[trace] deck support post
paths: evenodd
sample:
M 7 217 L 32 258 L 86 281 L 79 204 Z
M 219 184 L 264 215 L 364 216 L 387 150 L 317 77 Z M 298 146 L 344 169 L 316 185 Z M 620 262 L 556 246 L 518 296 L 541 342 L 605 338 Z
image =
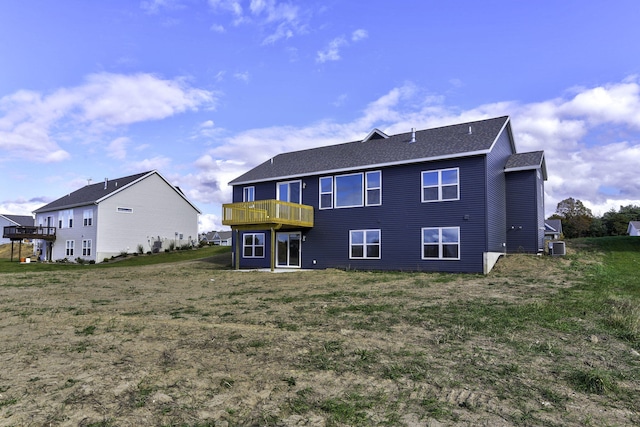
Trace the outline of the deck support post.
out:
M 276 246 L 275 239 L 276 238 L 275 231 L 273 227 L 271 227 L 271 245 L 270 268 L 272 272 L 275 270 L 275 250 Z
M 235 230 L 236 234 L 235 243 L 235 269 L 238 270 L 240 269 L 240 235 L 239 230 L 237 227 Z

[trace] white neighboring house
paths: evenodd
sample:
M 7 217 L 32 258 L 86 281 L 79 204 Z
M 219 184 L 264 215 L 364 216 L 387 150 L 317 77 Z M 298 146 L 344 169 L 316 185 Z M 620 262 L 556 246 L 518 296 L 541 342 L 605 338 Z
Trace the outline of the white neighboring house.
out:
M 38 240 L 36 251 L 40 250 L 46 260 L 51 261 L 65 258 L 72 262 L 78 258 L 98 262 L 124 252 L 135 253 L 141 244 L 144 252 L 158 252 L 171 246 L 196 245 L 198 237 L 198 216 L 201 212 L 185 195 L 179 188 L 172 185 L 158 172 L 154 170 L 85 186 L 36 210 L 36 225 L 46 227 L 56 227 L 55 241 Z
M 210 244 L 224 246 L 231 246 L 232 242 L 232 231 L 211 231 L 213 232 L 203 233 L 200 240 Z
M 4 227 L 11 227 L 18 226 L 16 227 L 25 226 L 34 226 L 34 219 L 32 216 L 16 215 L 4 214 L 0 214 L 0 230 L 4 230 Z M 5 238 L 0 235 L 0 244 L 4 244 L 11 243 L 11 240 L 9 238 Z
M 640 221 L 630 221 L 628 226 L 627 233 L 628 235 L 633 236 L 640 236 Z

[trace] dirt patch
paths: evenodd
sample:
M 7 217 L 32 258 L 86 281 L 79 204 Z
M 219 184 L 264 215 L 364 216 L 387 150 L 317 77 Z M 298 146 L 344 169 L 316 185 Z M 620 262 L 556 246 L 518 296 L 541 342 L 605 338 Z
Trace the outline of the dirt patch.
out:
M 586 425 L 631 425 L 639 421 L 637 364 L 627 344 L 592 328 L 585 319 L 557 319 L 568 331 L 526 319 L 549 316 L 548 306 L 555 296 L 576 284 L 581 275 L 576 259 L 514 255 L 501 259 L 489 276 L 328 270 L 279 274 L 230 271 L 219 267 L 228 263 L 227 254 L 221 258 L 134 268 L 84 269 L 57 273 L 0 274 L 0 425 L 136 426 L 141 425 L 229 426 L 236 425 L 326 426 L 333 425 Z M 578 392 L 571 384 L 571 369 L 589 364 L 604 371 L 614 365 L 627 375 L 615 383 L 631 397 Z

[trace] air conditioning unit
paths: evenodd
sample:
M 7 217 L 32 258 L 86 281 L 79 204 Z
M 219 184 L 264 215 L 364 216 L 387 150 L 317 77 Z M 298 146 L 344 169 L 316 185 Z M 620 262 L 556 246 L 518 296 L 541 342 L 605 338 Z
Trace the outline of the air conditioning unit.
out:
M 554 241 L 551 246 L 551 255 L 556 256 L 565 256 L 566 254 L 565 242 L 563 241 Z

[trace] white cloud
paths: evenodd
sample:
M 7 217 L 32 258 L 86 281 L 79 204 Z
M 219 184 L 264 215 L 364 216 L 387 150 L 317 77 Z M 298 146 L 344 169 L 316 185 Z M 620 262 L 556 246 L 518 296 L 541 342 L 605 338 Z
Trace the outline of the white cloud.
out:
M 146 12 L 150 14 L 154 14 L 158 13 L 162 9 L 173 9 L 182 8 L 180 0 L 144 0 L 140 2 L 140 7 Z
M 340 50 L 350 44 L 344 36 L 333 38 L 324 49 L 317 52 L 316 58 L 316 62 L 320 63 L 324 63 L 328 61 L 337 61 L 341 59 Z M 358 29 L 353 32 L 350 38 L 351 42 L 357 42 L 367 38 L 369 33 L 363 29 Z
M 85 82 L 79 86 L 59 89 L 49 94 L 23 90 L 0 98 L 0 146 L 4 160 L 17 159 L 27 159 L 38 162 L 59 162 L 67 159 L 71 156 L 60 144 L 76 141 L 81 142 L 92 139 L 96 136 L 133 123 L 164 119 L 188 111 L 195 111 L 201 108 L 213 108 L 214 96 L 212 92 L 191 87 L 183 78 L 168 80 L 149 74 L 137 74 L 129 75 L 100 73 L 87 76 Z
M 127 163 L 126 168 L 132 172 L 138 173 L 142 171 L 159 170 L 161 171 L 168 168 L 171 163 L 171 159 L 167 157 L 159 155 L 149 159 L 144 159 L 139 161 L 131 162 Z
M 553 213 L 558 202 L 568 197 L 580 199 L 596 214 L 600 215 L 612 208 L 618 209 L 620 205 L 640 204 L 640 131 L 640 93 L 637 80 L 627 81 L 569 92 L 558 98 L 525 104 L 514 101 L 495 102 L 463 111 L 446 105 L 443 97 L 430 95 L 410 83 L 393 89 L 368 105 L 359 117 L 350 122 L 342 123 L 322 121 L 302 127 L 276 127 L 248 130 L 223 139 L 222 144 L 205 152 L 196 162 L 199 172 L 190 177 L 194 190 L 190 197 L 210 203 L 225 203 L 231 201 L 231 193 L 227 183 L 256 165 L 280 153 L 361 139 L 375 126 L 390 134 L 409 131 L 413 127 L 420 129 L 504 115 L 510 115 L 518 152 L 544 150 L 549 176 L 546 186 L 546 215 Z M 614 115 L 602 110 L 594 99 L 601 100 L 616 108 L 619 114 Z M 589 142 L 605 129 L 605 138 L 594 145 Z
M 213 24 L 210 28 L 212 31 L 220 33 L 224 33 L 226 30 L 224 26 L 220 24 Z
M 222 10 L 230 12 L 237 16 L 242 16 L 243 12 L 242 5 L 241 7 L 240 1 L 234 0 L 209 0 L 209 5 L 215 10 Z
M 233 75 L 234 78 L 243 82 L 248 83 L 250 79 L 250 73 L 247 71 L 243 72 L 238 72 Z
M 368 33 L 366 30 L 362 29 L 356 29 L 352 34 L 351 39 L 354 43 L 355 42 L 365 39 L 368 37 Z
M 329 61 L 337 61 L 341 59 L 340 53 L 340 49 L 348 43 L 343 37 L 337 37 L 330 42 L 325 49 L 317 52 L 316 61 L 322 63 Z
M 232 24 L 235 26 L 244 25 L 256 25 L 261 31 L 267 35 L 263 37 L 262 44 L 264 45 L 273 44 L 283 39 L 287 39 L 306 32 L 306 26 L 302 18 L 303 14 L 298 6 L 288 2 L 278 2 L 275 0 L 251 0 L 249 4 L 248 11 L 244 9 L 239 1 L 231 0 L 209 0 L 209 4 L 212 9 L 217 12 L 227 12 L 232 14 L 233 18 Z
M 120 137 L 113 140 L 107 147 L 107 156 L 114 159 L 119 160 L 125 160 L 127 153 L 126 149 L 126 145 L 130 142 L 129 138 L 125 137 Z

